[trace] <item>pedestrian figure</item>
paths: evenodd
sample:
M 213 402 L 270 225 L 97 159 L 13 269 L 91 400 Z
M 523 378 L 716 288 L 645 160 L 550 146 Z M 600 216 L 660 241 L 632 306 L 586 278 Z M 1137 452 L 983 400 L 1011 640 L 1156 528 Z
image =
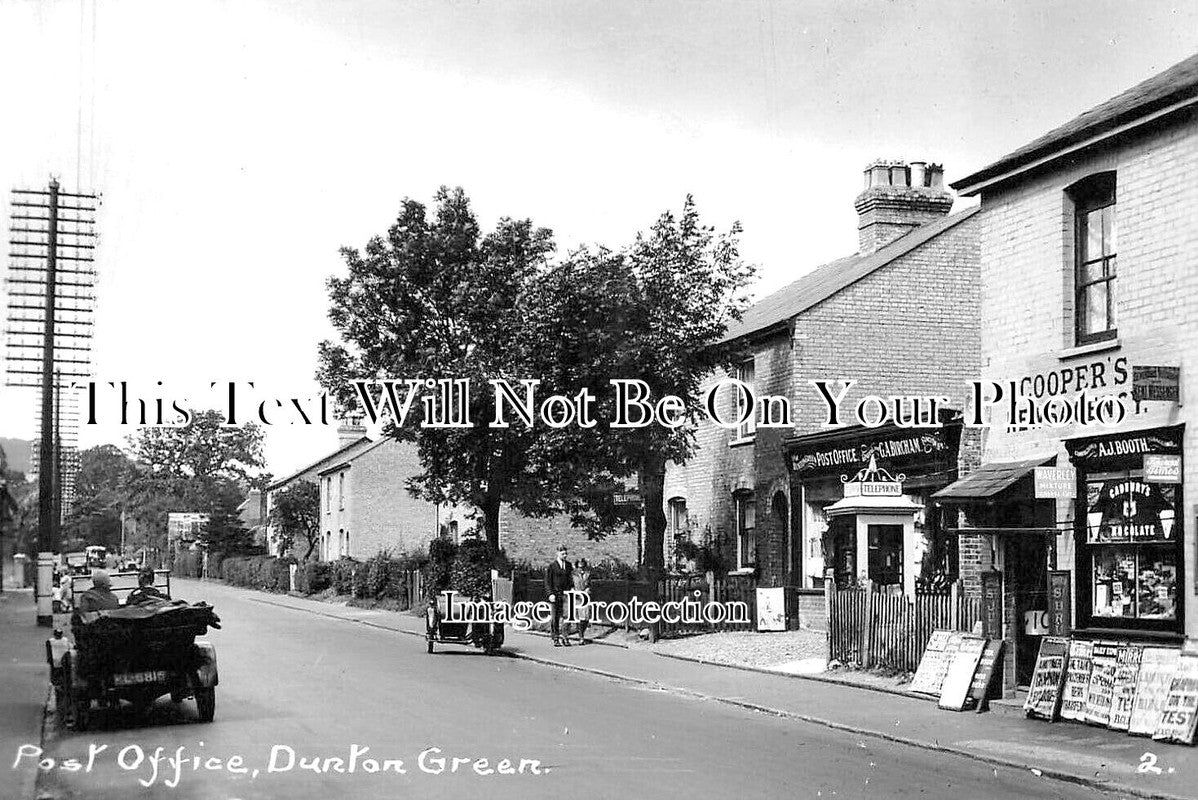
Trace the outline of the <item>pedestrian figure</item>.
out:
M 586 645 L 585 633 L 590 619 L 590 610 L 589 605 L 590 601 L 589 584 L 591 574 L 587 560 L 583 558 L 577 561 L 573 574 L 573 587 L 576 594 L 575 603 L 575 611 L 579 644 Z
M 566 545 L 562 544 L 557 547 L 555 560 L 548 565 L 545 576 L 545 588 L 548 601 L 551 606 L 551 635 L 554 646 L 568 646 L 569 642 L 562 634 L 561 627 L 562 610 L 566 592 L 571 591 L 574 587 L 573 583 L 572 566 L 566 559 L 567 551 Z

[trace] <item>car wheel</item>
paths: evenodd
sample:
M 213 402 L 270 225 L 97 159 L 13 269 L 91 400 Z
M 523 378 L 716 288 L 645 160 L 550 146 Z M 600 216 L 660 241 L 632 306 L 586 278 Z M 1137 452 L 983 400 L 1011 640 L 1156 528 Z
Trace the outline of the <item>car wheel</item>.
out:
M 195 695 L 199 719 L 202 722 L 210 722 L 214 720 L 215 704 L 215 687 L 207 687 L 195 689 Z

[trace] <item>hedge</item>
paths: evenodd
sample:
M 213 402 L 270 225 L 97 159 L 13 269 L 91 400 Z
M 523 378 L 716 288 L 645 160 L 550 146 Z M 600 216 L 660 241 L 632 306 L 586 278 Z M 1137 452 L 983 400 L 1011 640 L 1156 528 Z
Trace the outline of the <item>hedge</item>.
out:
M 250 557 L 232 557 L 223 559 L 219 565 L 219 574 L 222 579 L 234 585 L 276 592 L 290 592 L 290 567 L 297 562 L 291 557 L 278 558 L 270 556 L 252 556 Z M 217 572 L 210 559 L 209 568 L 211 573 Z

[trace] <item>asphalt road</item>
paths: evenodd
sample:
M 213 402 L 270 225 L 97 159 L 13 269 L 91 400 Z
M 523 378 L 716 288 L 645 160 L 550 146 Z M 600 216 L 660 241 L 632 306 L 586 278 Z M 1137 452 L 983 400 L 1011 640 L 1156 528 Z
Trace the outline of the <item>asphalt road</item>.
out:
M 174 707 L 165 697 L 143 718 L 126 709 L 95 714 L 95 729 L 84 733 L 58 731 L 49 742 L 39 792 L 48 797 L 128 800 L 141 797 L 200 798 L 530 798 L 892 798 L 1089 798 L 1093 790 L 956 757 L 565 670 L 449 646 L 430 656 L 419 638 L 255 602 L 252 595 L 217 585 L 179 582 L 175 595 L 214 604 L 225 625 L 208 636 L 217 647 L 220 676 L 215 722 L 198 723 L 193 700 Z M 32 755 L 16 766 L 18 770 L 35 769 Z M 77 772 L 62 768 L 69 758 L 80 762 Z M 162 747 L 155 774 L 153 756 Z

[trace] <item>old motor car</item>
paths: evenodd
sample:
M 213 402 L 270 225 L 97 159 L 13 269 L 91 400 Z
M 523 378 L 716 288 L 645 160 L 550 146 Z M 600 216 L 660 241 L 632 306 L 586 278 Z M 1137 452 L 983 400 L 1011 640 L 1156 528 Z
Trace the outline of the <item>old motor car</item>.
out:
M 221 626 L 212 606 L 174 601 L 74 614 L 71 627 L 73 642 L 65 638 L 60 628 L 47 643 L 47 655 L 59 716 L 63 721 L 69 717 L 75 730 L 84 731 L 90 724 L 93 702 L 114 709 L 124 700 L 143 710 L 149 708 L 159 697 L 169 694 L 175 704 L 194 696 L 200 721 L 207 722 L 213 720 L 218 679 L 215 649 L 211 643 L 195 638 Z

